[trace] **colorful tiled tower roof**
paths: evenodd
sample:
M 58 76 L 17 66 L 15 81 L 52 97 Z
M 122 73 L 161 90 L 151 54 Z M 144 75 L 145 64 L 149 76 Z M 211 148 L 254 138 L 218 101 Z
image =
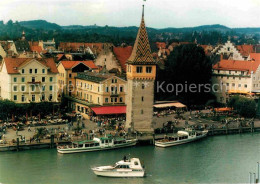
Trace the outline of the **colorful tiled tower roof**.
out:
M 147 33 L 144 18 L 144 6 L 143 4 L 143 9 L 141 22 L 136 39 L 131 55 L 128 60 L 128 64 L 155 64 L 155 60 L 153 59 Z

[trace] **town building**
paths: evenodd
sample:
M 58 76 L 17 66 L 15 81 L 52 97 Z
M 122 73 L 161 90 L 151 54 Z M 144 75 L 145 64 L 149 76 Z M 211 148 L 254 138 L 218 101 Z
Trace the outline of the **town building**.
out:
M 11 100 L 17 103 L 21 103 L 40 102 L 44 101 L 51 102 L 57 102 L 57 83 L 58 71 L 54 60 L 50 58 L 46 59 L 24 58 L 4 58 L 0 70 L 1 98 Z
M 42 48 L 41 49 L 46 51 L 51 52 L 56 50 L 56 44 L 54 38 L 53 40 L 49 40 L 45 41 L 45 42 L 41 40 L 41 42 L 40 40 L 38 46 Z
M 130 131 L 134 130 L 142 132 L 153 132 L 153 125 L 152 121 L 153 117 L 154 91 L 154 82 L 156 74 L 156 63 L 152 55 L 147 33 L 145 25 L 144 16 L 144 4 L 143 9 L 141 22 L 136 39 L 131 55 L 127 62 L 127 97 L 126 102 L 127 106 L 126 123 L 126 130 Z
M 221 59 L 221 61 L 213 66 L 212 89 L 217 97 L 217 101 L 221 103 L 227 103 L 230 96 L 235 95 L 247 95 L 251 96 L 260 92 L 260 70 L 259 63 L 260 65 L 260 60 L 253 61 L 233 60 L 229 60 Z
M 63 93 L 66 95 L 71 96 L 76 93 L 76 86 L 75 77 L 76 77 L 78 72 L 82 72 L 89 71 L 97 72 L 98 71 L 98 67 L 95 65 L 93 61 L 61 61 L 57 66 L 59 72 L 58 81 L 59 91 L 59 95 L 60 97 Z
M 234 60 L 247 60 L 249 54 L 254 52 L 254 48 L 253 45 L 237 45 L 237 46 L 234 44 L 229 40 L 224 44 L 220 44 L 218 45 L 212 50 L 212 54 L 223 55 L 224 60 L 225 59 Z
M 88 72 L 84 72 L 82 73 L 78 73 L 75 78 L 76 86 L 76 93 L 68 98 L 70 102 L 70 106 L 76 113 L 80 113 L 84 118 L 90 118 L 91 116 L 110 115 L 125 115 L 125 99 L 126 81 L 124 78 L 111 74 L 106 73 Z M 99 110 L 102 109 L 103 111 Z

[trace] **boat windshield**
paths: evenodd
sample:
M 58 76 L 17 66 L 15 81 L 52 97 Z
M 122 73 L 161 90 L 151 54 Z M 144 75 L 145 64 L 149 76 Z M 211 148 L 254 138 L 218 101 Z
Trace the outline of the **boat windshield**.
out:
M 126 168 L 124 169 L 130 168 L 129 165 L 116 165 L 115 168 Z

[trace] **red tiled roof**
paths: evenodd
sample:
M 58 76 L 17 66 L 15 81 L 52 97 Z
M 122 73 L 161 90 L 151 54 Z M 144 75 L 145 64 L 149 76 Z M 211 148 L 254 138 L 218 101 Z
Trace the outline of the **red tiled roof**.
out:
M 237 48 L 242 55 L 244 56 L 248 56 L 250 52 L 251 53 L 254 53 L 254 50 L 253 45 L 237 45 Z
M 260 63 L 260 61 L 248 61 L 232 60 L 221 60 L 221 61 L 213 66 L 213 69 L 220 70 L 227 70 L 244 71 L 248 71 L 250 73 L 251 71 L 255 72 L 257 69 Z
M 158 49 L 160 48 L 165 49 L 166 47 L 166 43 L 164 42 L 156 42 L 156 45 Z
M 39 46 L 31 46 L 31 51 L 36 51 L 34 52 L 41 53 L 42 52 L 42 48 Z
M 94 63 L 94 62 L 90 60 L 88 61 L 61 61 L 61 63 L 65 69 L 70 69 L 79 64 L 79 63 L 83 63 L 84 64 L 92 69 L 98 69 L 98 68 Z
M 29 45 L 32 46 L 39 46 L 39 42 L 37 41 L 29 41 Z
M 251 60 L 259 61 L 260 59 L 260 53 L 250 53 L 249 56 Z
M 93 107 L 91 108 L 94 112 L 96 115 L 100 115 L 115 114 L 125 114 L 126 112 L 126 106 L 105 106 L 101 107 Z
M 113 51 L 117 59 L 120 63 L 122 70 L 126 72 L 126 62 L 130 56 L 132 52 L 133 49 L 132 46 L 129 46 L 125 47 L 113 47 Z
M 57 54 L 57 56 L 56 56 L 58 61 L 65 55 L 63 54 Z
M 55 63 L 53 59 L 53 58 L 42 59 L 30 58 L 4 58 L 4 60 L 8 74 L 15 74 L 19 73 L 18 70 L 19 67 L 31 61 L 32 60 L 36 60 L 45 66 L 49 68 L 52 73 L 58 73 L 58 71 Z

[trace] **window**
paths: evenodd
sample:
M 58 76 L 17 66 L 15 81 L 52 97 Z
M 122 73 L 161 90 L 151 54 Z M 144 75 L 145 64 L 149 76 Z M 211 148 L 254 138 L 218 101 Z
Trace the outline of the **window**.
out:
M 45 77 L 42 77 L 42 82 L 45 82 Z
M 247 84 L 245 84 L 244 87 L 247 88 Z
M 45 86 L 42 86 L 42 91 L 45 91 Z
M 45 99 L 45 94 L 42 94 L 41 99 L 43 102 Z
M 34 84 L 35 80 L 35 77 L 32 77 L 32 81 Z
M 120 92 L 123 92 L 123 86 L 120 86 Z
M 35 99 L 35 95 L 32 95 L 32 100 L 34 103 Z
M 72 78 L 72 74 L 70 72 L 69 77 L 70 78 Z
M 229 74 L 231 74 L 231 71 L 229 71 Z
M 25 70 L 23 69 L 21 71 L 23 75 L 25 72 Z
M 49 90 L 52 91 L 53 90 L 53 86 L 49 86 Z
M 235 83 L 232 83 L 232 86 L 235 87 Z
M 232 78 L 235 79 L 235 77 Z
M 105 92 L 109 92 L 109 87 L 106 87 L 106 88 Z
M 105 98 L 105 103 L 108 103 L 108 98 Z
M 35 69 L 35 74 L 37 74 L 37 69 Z
M 142 95 L 141 100 L 144 101 L 144 97 Z
M 123 97 L 120 97 L 119 100 L 122 104 L 123 101 Z
M 17 99 L 17 95 L 14 95 L 14 98 L 13 98 L 15 102 Z
M 227 50 L 230 51 L 230 47 L 228 47 Z
M 13 79 L 14 82 L 17 82 L 17 78 L 15 76 Z
M 25 82 L 25 77 L 22 77 L 21 80 L 21 82 Z
M 24 92 L 25 90 L 25 86 L 23 86 L 25 85 L 21 86 L 21 91 Z
M 145 87 L 144 83 L 143 85 L 142 83 L 142 89 L 146 88 Z
M 42 73 L 44 74 L 45 73 L 45 69 L 42 69 Z
M 114 98 L 114 102 L 117 103 L 117 98 Z
M 241 75 L 244 75 L 244 71 L 241 71 Z
M 32 69 L 29 69 L 29 73 L 32 74 Z
M 16 91 L 17 91 L 17 86 L 13 86 L 13 90 Z
M 100 87 L 98 87 L 98 92 L 100 92 Z
M 238 84 L 238 87 L 241 87 L 241 84 Z
M 146 67 L 146 73 L 152 73 L 152 67 Z
M 140 66 L 136 67 L 137 74 L 138 73 L 142 73 L 142 71 L 143 67 L 141 66 Z
M 143 114 L 143 110 L 141 110 L 141 114 Z
M 114 101 L 113 97 L 112 99 L 111 97 L 111 103 L 115 102 Z
M 52 101 L 52 94 L 50 94 L 49 97 L 49 101 Z
M 54 81 L 53 80 L 53 77 L 50 77 L 50 82 Z
M 23 94 L 21 97 L 21 101 L 24 102 L 25 100 L 25 96 Z
M 97 100 L 99 104 L 100 102 L 100 100 L 98 96 Z
M 72 81 L 69 81 L 70 86 L 72 83 Z
M 33 85 L 31 85 L 31 91 L 35 91 L 35 86 Z

